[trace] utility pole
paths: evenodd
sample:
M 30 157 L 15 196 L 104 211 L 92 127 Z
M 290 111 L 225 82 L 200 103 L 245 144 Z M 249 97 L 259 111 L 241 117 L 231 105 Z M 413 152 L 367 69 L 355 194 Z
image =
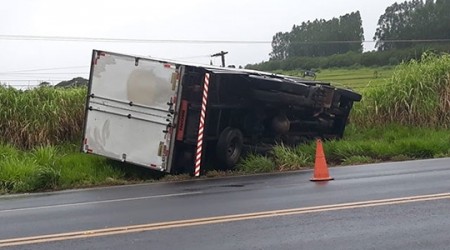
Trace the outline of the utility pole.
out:
M 221 58 L 222 63 L 222 67 L 225 67 L 225 55 L 229 53 L 227 52 L 221 51 L 221 52 L 211 55 L 211 57 L 216 57 L 220 56 Z

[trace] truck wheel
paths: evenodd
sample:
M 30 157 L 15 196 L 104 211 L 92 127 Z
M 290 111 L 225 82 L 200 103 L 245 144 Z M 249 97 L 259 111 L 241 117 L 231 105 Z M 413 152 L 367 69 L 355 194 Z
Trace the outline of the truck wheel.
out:
M 216 155 L 220 165 L 221 169 L 230 169 L 234 167 L 237 163 L 241 155 L 243 147 L 243 136 L 240 130 L 235 128 L 227 127 L 221 133 L 218 140 L 216 147 Z

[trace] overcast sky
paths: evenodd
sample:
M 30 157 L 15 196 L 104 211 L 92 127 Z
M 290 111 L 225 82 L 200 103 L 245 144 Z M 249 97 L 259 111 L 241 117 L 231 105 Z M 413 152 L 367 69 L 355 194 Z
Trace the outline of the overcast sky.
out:
M 175 0 L 169 1 L 133 0 L 121 1 L 107 0 L 4 0 L 0 6 L 0 83 L 35 85 L 42 81 L 49 81 L 53 83 L 79 76 L 87 78 L 92 50 L 97 49 L 130 54 L 180 60 L 208 64 L 211 59 L 209 55 L 222 51 L 228 51 L 225 64 L 244 65 L 268 60 L 271 49 L 270 42 L 274 33 L 290 31 L 294 24 L 316 19 L 328 19 L 359 10 L 363 20 L 363 26 L 366 40 L 372 40 L 379 17 L 389 5 L 393 4 L 396 0 L 222 0 Z M 194 40 L 217 41 L 266 41 L 269 43 L 243 44 L 221 43 L 141 43 L 74 41 L 31 40 L 11 39 L 11 36 L 43 36 L 132 39 L 145 40 Z M 365 43 L 366 49 L 372 50 L 374 43 Z M 220 65 L 220 59 L 213 57 L 213 64 Z

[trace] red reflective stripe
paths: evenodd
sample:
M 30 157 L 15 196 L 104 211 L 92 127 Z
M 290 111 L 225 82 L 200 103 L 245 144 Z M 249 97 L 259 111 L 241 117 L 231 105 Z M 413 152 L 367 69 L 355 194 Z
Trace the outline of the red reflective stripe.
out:
M 97 51 L 97 56 L 95 57 L 93 62 L 91 62 L 95 65 L 97 65 L 98 58 L 99 60 L 101 56 L 106 56 L 106 53 L 101 51 Z
M 95 65 L 97 65 L 98 59 L 101 57 L 99 56 L 104 56 L 107 54 L 104 52 L 97 52 L 97 56 L 94 58 L 93 63 Z
M 176 136 L 176 140 L 181 141 L 183 140 L 185 131 L 186 120 L 188 107 L 188 103 L 186 100 L 182 100 L 181 103 L 180 111 L 178 121 L 177 132 Z

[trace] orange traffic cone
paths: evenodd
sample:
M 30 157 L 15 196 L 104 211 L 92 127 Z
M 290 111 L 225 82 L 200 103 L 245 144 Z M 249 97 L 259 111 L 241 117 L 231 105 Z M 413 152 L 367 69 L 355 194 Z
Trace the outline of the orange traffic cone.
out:
M 325 157 L 321 140 L 319 139 L 317 140 L 316 153 L 314 175 L 312 179 L 309 180 L 314 181 L 327 181 L 332 180 L 335 178 L 330 177 Z

